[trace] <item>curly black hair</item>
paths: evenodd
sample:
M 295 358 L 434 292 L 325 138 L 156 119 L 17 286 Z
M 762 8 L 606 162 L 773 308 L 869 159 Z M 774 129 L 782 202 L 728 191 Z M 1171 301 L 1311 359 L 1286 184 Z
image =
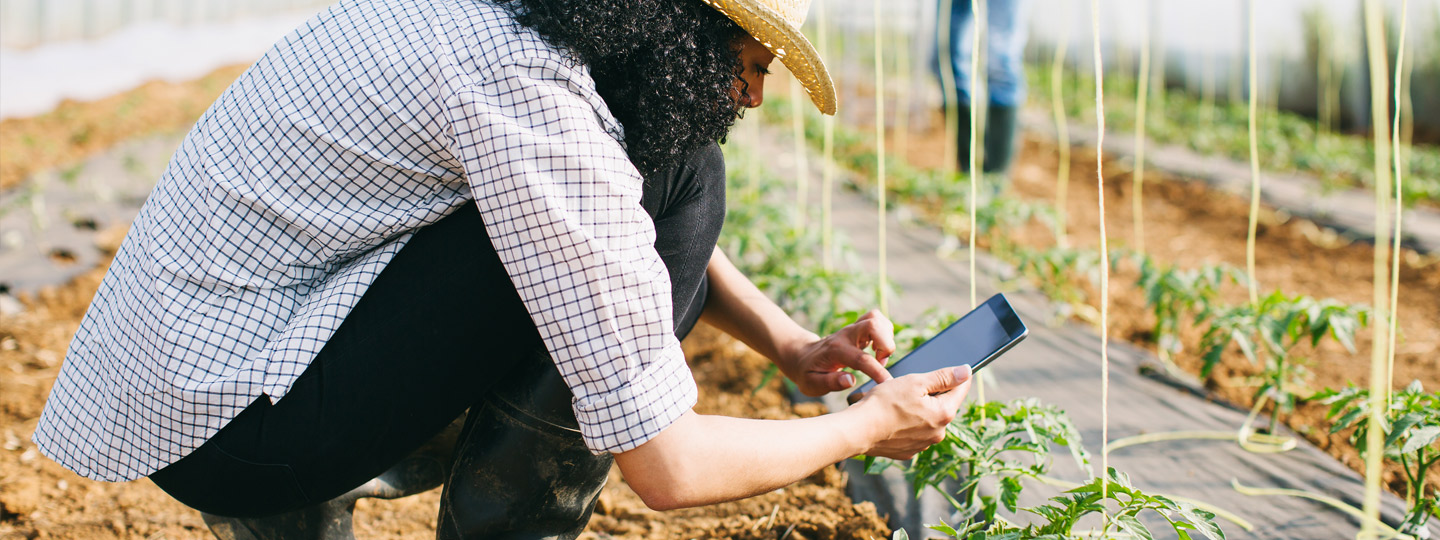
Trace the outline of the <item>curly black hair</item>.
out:
M 740 70 L 738 38 L 746 33 L 718 11 L 697 0 L 495 0 L 510 10 L 517 22 L 538 32 L 546 41 L 588 67 L 602 98 L 625 130 L 625 145 L 628 156 L 644 176 L 662 169 L 692 151 L 723 138 L 741 112 L 735 101 L 735 87 Z

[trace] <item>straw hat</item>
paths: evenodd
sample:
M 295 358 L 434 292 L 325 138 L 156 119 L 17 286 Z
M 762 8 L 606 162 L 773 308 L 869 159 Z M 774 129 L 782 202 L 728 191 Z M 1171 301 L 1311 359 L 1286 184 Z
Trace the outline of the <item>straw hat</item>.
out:
M 794 74 L 819 110 L 826 115 L 834 115 L 836 107 L 836 96 L 833 83 L 817 51 L 800 31 L 810 6 L 811 0 L 702 0 L 728 17 L 760 42 L 778 58 Z

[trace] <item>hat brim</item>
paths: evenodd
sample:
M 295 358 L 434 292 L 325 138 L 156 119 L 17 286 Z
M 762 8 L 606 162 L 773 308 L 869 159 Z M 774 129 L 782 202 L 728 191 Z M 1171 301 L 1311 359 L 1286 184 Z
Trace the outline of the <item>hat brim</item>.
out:
M 836 95 L 833 82 L 816 49 L 800 31 L 786 22 L 776 11 L 750 0 L 703 0 L 708 4 L 723 13 L 773 53 L 798 80 L 815 105 L 823 114 L 834 115 L 836 111 Z

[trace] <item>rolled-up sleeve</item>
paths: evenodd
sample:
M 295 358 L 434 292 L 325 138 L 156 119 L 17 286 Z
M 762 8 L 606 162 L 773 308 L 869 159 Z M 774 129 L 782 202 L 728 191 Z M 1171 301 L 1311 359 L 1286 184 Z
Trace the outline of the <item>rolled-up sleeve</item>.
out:
M 574 410 L 587 446 L 595 453 L 628 451 L 646 442 L 695 405 L 697 390 L 674 333 L 668 272 L 654 248 L 654 226 L 640 204 L 643 180 L 597 108 L 602 105 L 577 69 L 553 58 L 522 59 L 499 66 L 484 80 L 458 89 L 446 104 L 453 129 L 452 152 L 462 163 L 490 239 L 559 370 L 574 395 Z

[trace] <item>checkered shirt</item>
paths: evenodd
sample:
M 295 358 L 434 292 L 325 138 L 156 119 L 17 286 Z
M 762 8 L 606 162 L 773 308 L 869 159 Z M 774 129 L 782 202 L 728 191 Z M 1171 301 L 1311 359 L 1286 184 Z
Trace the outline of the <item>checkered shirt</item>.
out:
M 202 444 L 262 393 L 278 401 L 311 362 L 382 269 L 416 232 L 465 204 L 477 204 L 494 247 L 567 384 L 586 443 L 595 453 L 627 451 L 647 441 L 693 406 L 697 390 L 674 335 L 668 272 L 654 249 L 654 226 L 641 205 L 642 179 L 623 151 L 621 130 L 584 68 L 515 23 L 505 10 L 477 0 L 346 0 L 311 19 L 279 42 L 225 91 L 186 137 L 137 217 L 75 335 L 33 438 L 46 455 L 83 476 L 106 481 L 133 480 L 171 464 Z

